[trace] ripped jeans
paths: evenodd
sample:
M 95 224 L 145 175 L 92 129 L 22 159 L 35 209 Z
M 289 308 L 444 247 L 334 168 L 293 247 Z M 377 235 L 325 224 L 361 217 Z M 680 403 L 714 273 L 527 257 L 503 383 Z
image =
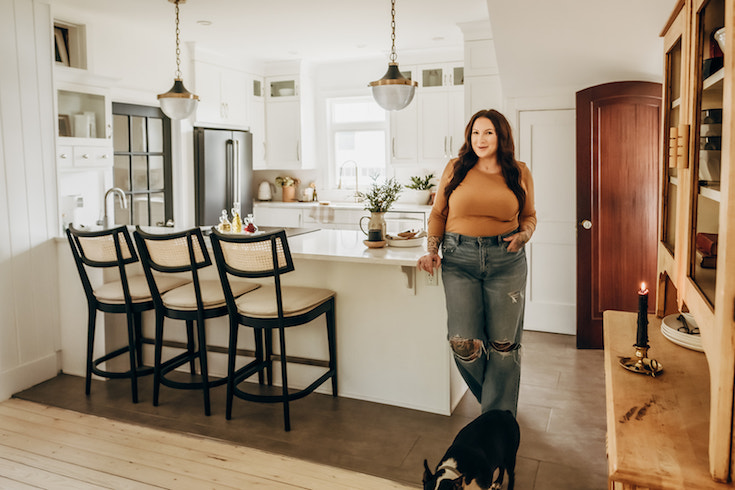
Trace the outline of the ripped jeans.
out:
M 508 252 L 503 237 L 511 235 L 516 231 L 504 235 L 492 237 L 473 237 L 446 232 L 442 244 L 442 279 L 445 292 L 448 321 L 448 339 L 460 372 L 471 391 L 480 403 L 483 413 L 492 409 L 509 410 L 516 415 L 520 380 L 520 350 L 523 327 L 527 270 L 525 249 L 515 252 Z

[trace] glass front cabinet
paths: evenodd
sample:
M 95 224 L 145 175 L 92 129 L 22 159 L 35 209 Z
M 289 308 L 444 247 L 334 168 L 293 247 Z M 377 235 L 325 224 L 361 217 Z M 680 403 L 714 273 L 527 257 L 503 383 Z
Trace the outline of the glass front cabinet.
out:
M 686 311 L 693 316 L 700 331 L 702 346 L 709 368 L 709 460 L 711 477 L 717 481 L 729 481 L 733 464 L 733 388 L 735 376 L 735 172 L 730 171 L 735 160 L 733 124 L 734 97 L 733 78 L 735 67 L 731 54 L 735 48 L 735 0 L 682 0 L 675 9 L 664 31 L 664 153 L 662 157 L 658 267 L 659 276 L 657 314 L 661 316 Z

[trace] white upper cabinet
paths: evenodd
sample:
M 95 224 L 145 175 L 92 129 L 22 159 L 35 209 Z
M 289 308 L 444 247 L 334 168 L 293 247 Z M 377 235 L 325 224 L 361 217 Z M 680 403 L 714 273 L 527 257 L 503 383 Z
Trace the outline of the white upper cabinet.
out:
M 245 126 L 249 125 L 248 96 L 251 79 L 246 73 L 238 70 L 200 61 L 195 61 L 195 93 L 199 96 L 200 100 L 197 110 L 196 119 L 196 124 L 225 124 L 230 127 L 239 126 Z
M 250 123 L 250 130 L 252 134 L 253 142 L 253 168 L 257 170 L 266 168 L 266 143 L 265 104 L 265 84 L 262 78 L 255 77 L 252 81 L 252 89 L 249 93 Z
M 433 66 L 422 67 L 420 71 L 420 84 L 418 100 L 419 153 L 418 158 L 418 163 L 426 167 L 441 170 L 451 158 L 456 157 L 464 139 L 465 116 L 464 111 L 464 78 L 462 65 L 457 64 L 445 64 Z
M 390 120 L 390 160 L 393 165 L 418 164 L 418 100 L 420 96 L 418 89 L 414 99 L 405 109 L 389 112 Z M 415 66 L 404 66 L 400 68 L 402 73 L 406 78 L 413 80 L 417 72 Z
M 265 163 L 267 168 L 274 169 L 293 169 L 302 167 L 301 140 L 301 103 L 299 89 L 299 75 L 266 78 L 266 91 L 265 118 L 266 127 L 265 154 Z

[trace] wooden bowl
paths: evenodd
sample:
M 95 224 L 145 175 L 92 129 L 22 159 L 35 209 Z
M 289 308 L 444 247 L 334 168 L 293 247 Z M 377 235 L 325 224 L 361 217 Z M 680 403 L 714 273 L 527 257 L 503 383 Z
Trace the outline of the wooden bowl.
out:
M 376 241 L 363 240 L 363 243 L 369 248 L 381 248 L 385 246 L 386 244 L 386 240 Z

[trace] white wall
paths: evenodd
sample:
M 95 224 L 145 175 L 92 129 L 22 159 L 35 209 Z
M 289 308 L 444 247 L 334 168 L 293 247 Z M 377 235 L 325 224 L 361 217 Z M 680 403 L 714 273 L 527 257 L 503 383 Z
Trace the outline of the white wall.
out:
M 0 0 L 0 102 L 0 400 L 6 399 L 14 393 L 54 376 L 58 370 L 57 353 L 60 344 L 58 324 L 59 314 L 55 234 L 57 228 L 56 207 L 56 175 L 55 171 L 51 41 L 52 23 L 47 2 L 40 0 Z

